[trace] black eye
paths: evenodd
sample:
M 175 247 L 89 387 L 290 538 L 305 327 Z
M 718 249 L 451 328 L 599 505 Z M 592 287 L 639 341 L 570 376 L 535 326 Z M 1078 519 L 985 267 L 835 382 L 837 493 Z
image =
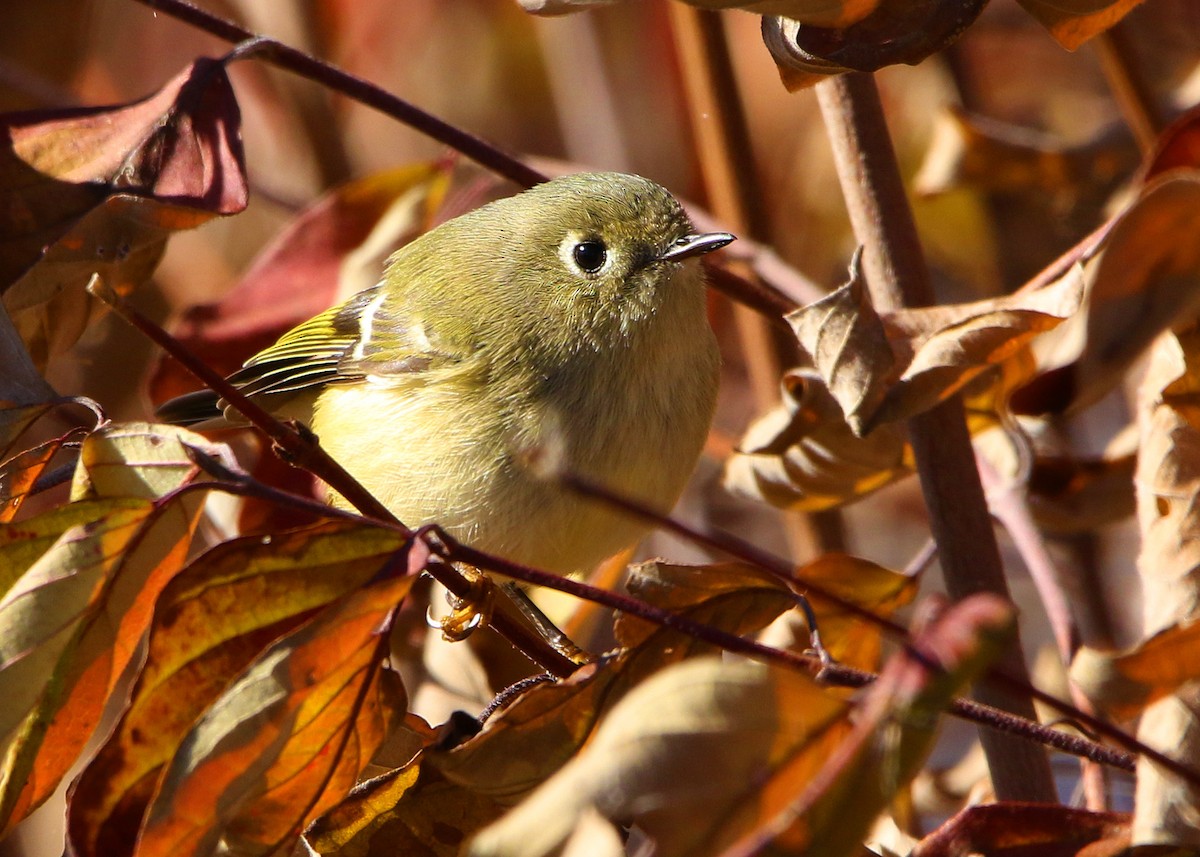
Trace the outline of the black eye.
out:
M 587 240 L 575 245 L 572 252 L 573 258 L 580 269 L 588 273 L 594 273 L 601 269 L 605 263 L 607 256 L 606 248 L 603 242 L 598 240 Z

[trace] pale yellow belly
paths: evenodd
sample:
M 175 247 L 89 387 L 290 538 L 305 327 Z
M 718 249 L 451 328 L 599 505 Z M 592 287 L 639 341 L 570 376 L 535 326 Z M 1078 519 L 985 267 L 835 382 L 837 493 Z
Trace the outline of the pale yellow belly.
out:
M 706 435 L 715 394 L 716 357 L 709 348 L 701 361 L 681 364 L 678 379 L 639 386 L 637 378 L 597 379 L 596 384 L 614 389 L 595 390 L 585 404 L 510 399 L 501 407 L 452 385 L 421 384 L 407 390 L 362 384 L 326 389 L 318 403 L 312 425 L 324 446 L 409 527 L 436 522 L 465 543 L 511 560 L 561 574 L 580 572 L 635 542 L 646 532 L 646 525 L 539 477 L 527 463 L 529 454 L 561 456 L 564 466 L 667 512 L 674 503 L 688 479 Z

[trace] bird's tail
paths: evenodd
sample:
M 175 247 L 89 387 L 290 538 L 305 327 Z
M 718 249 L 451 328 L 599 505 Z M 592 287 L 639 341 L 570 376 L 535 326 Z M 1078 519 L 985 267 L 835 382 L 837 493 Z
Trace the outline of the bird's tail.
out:
M 222 418 L 223 414 L 219 404 L 219 396 L 211 390 L 203 389 L 170 399 L 157 408 L 156 415 L 161 422 L 184 426 L 189 426 Z

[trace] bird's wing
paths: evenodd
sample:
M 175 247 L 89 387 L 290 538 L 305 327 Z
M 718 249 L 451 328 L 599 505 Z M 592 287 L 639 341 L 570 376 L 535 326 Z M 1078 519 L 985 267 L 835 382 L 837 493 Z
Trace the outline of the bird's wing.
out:
M 377 285 L 289 330 L 277 342 L 249 359 L 229 380 L 245 394 L 270 411 L 277 411 L 303 393 L 314 393 L 327 384 L 351 383 L 365 379 L 386 380 L 457 362 L 465 356 L 465 350 L 449 346 L 444 337 L 433 336 L 420 321 L 410 315 L 392 295 Z M 228 404 L 210 391 L 200 391 L 167 402 L 157 411 L 161 419 L 191 425 L 221 416 L 234 417 Z

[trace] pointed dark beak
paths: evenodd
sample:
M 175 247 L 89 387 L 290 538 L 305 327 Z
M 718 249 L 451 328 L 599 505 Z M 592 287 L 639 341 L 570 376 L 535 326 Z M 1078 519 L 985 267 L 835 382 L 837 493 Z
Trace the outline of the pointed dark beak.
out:
M 735 235 L 723 232 L 708 233 L 688 235 L 676 240 L 659 258 L 660 261 L 678 262 L 714 251 L 726 246 L 735 240 Z

